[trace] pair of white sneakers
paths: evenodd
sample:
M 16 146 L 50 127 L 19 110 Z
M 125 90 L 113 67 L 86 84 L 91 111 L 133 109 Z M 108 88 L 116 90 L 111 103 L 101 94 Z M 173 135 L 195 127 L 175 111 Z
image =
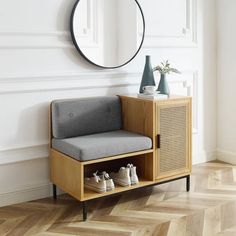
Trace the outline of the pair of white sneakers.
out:
M 96 173 L 93 173 L 93 177 L 89 178 L 85 178 L 85 184 L 84 182 L 85 188 L 92 190 L 96 192 L 101 193 L 112 190 L 116 187 L 115 186 L 113 181 L 110 177 L 109 174 L 104 171 L 100 174 L 98 174 L 98 170 Z
M 93 177 L 89 178 L 85 178 L 84 185 L 86 189 L 89 189 L 99 193 L 101 193 L 115 189 L 114 181 L 117 185 L 124 186 L 129 186 L 134 185 L 139 183 L 139 180 L 136 171 L 136 166 L 133 166 L 133 164 L 128 164 L 127 167 L 121 167 L 118 172 L 114 172 L 110 173 L 110 177 L 108 173 L 104 171 L 100 174 L 97 172 L 93 173 Z
M 113 173 L 110 173 L 111 178 L 113 179 L 115 183 L 121 186 L 129 186 L 134 185 L 139 183 L 139 180 L 136 171 L 136 166 L 133 166 L 133 164 L 128 164 L 127 167 L 121 167 L 119 171 L 117 173 L 111 172 Z

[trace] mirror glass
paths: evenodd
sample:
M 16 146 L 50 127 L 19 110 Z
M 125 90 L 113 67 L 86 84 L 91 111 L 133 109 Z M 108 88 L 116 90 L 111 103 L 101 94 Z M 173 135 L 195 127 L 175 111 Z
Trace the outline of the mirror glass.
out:
M 71 15 L 71 33 L 73 42 L 80 54 L 89 62 L 97 66 L 105 68 L 115 68 L 120 67 L 128 63 L 136 56 L 142 45 L 144 37 L 145 25 L 143 13 L 139 3 L 135 0 L 80 0 L 76 2 Z

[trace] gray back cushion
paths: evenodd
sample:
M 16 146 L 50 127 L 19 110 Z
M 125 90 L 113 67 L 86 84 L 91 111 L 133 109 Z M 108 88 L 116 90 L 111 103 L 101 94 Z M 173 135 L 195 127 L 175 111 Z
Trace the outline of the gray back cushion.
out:
M 121 115 L 121 108 L 120 101 L 119 97 L 115 96 L 105 97 L 83 98 L 79 99 L 75 99 L 57 100 L 52 102 L 51 112 L 52 120 L 52 133 L 54 138 L 67 138 L 97 133 L 117 130 L 121 129 L 122 124 Z

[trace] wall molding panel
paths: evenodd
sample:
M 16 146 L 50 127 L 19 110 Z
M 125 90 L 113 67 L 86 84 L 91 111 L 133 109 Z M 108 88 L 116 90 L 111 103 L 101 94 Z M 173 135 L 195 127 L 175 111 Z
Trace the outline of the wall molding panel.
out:
M 135 73 L 122 73 L 110 72 L 104 73 L 93 71 L 95 72 L 81 73 L 62 73 L 58 74 L 56 73 L 36 75 L 6 76 L 0 77 L 0 95 L 10 94 L 15 93 L 28 93 L 37 92 L 60 91 L 67 90 L 90 89 L 103 88 L 135 86 L 139 85 L 141 78 L 142 74 L 134 72 Z
M 21 50 L 28 49 L 43 49 L 64 48 L 74 48 L 69 31 L 42 31 L 31 30 L 27 31 L 0 31 L 0 50 L 6 50 L 23 49 Z
M 170 79 L 168 81 L 171 87 L 171 85 L 173 85 L 178 84 L 176 85 L 181 85 L 182 89 L 186 90 L 184 92 L 184 93 L 180 91 L 179 94 L 178 91 L 178 87 L 174 88 L 174 85 L 172 91 L 177 91 L 178 94 L 186 95 L 187 96 L 191 96 L 193 105 L 192 104 L 193 111 L 192 109 L 193 125 L 193 134 L 197 134 L 199 131 L 198 110 L 199 102 L 198 104 L 199 99 L 198 88 L 198 81 L 199 79 L 198 72 L 197 70 L 195 71 L 186 71 L 182 72 L 182 75 L 178 80 L 175 75 L 169 75 Z
M 28 31 L 0 31 L 0 50 L 29 49 L 42 49 L 65 48 L 74 48 L 69 31 L 44 31 L 30 30 Z M 157 48 L 172 47 L 176 48 L 195 47 L 197 46 L 197 0 L 186 0 L 186 9 L 185 13 L 186 19 L 186 24 L 182 26 L 182 30 L 181 34 L 166 35 L 160 34 L 151 34 L 150 32 L 146 32 L 143 48 Z M 86 47 L 97 47 L 98 41 L 98 36 L 96 20 L 98 18 L 98 14 L 95 9 L 96 3 L 92 4 L 88 2 L 87 10 L 89 14 L 88 15 L 87 23 L 87 27 L 84 32 L 80 33 L 82 37 L 82 43 L 87 41 L 88 38 L 90 43 Z M 93 15 L 89 13 L 91 12 L 95 13 L 95 17 L 90 17 Z
M 169 35 L 154 33 L 146 32 L 144 46 L 146 48 L 183 48 L 188 47 L 192 48 L 197 47 L 197 0 L 184 0 L 185 2 L 185 20 L 186 24 L 181 26 L 182 30 L 177 34 L 167 34 Z
M 24 75 L 0 76 L 0 95 L 6 94 L 19 93 L 30 93 L 34 92 L 66 90 L 89 89 L 102 88 L 106 87 L 129 86 L 139 86 L 141 81 L 142 73 L 138 72 L 105 72 L 93 71 L 95 72 L 77 73 L 52 73 L 37 75 Z M 177 79 L 171 75 L 168 80 L 170 84 L 182 84 L 182 87 L 186 89 L 186 93 L 185 95 L 194 97 L 193 100 L 197 102 L 197 96 L 198 87 L 197 83 L 198 77 L 198 71 L 183 71 L 181 76 Z

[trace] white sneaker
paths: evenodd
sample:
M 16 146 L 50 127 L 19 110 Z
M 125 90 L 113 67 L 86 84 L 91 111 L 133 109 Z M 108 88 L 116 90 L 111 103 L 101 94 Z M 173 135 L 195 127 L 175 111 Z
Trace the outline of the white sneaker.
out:
M 110 173 L 111 178 L 113 179 L 116 184 L 123 186 L 131 186 L 130 171 L 130 169 L 129 168 L 121 167 L 119 171 L 117 173 L 111 172 L 113 173 Z
M 84 185 L 86 189 L 89 189 L 94 191 L 100 193 L 106 192 L 106 182 L 105 180 L 101 180 L 97 174 L 98 173 L 93 173 L 93 177 L 89 178 L 85 178 Z
M 133 164 L 128 164 L 127 167 L 128 169 L 129 167 L 130 171 L 131 184 L 134 185 L 139 183 L 139 181 L 136 171 L 136 166 L 133 166 Z
M 115 189 L 115 185 L 114 184 L 113 179 L 111 179 L 108 173 L 104 171 L 100 174 L 102 175 L 99 175 L 100 179 L 106 182 L 106 191 L 109 191 Z

